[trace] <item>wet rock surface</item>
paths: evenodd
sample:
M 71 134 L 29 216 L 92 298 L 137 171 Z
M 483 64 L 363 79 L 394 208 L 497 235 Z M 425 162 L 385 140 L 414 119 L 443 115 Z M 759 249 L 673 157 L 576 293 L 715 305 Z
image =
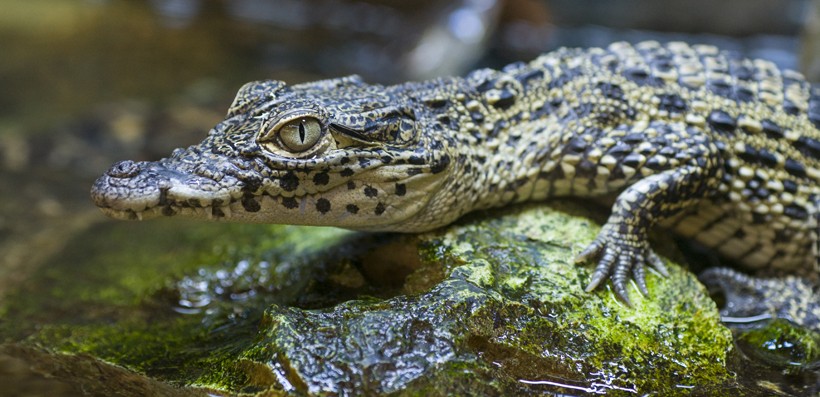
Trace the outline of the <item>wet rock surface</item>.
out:
M 753 394 L 767 389 L 757 383 L 760 373 L 734 375 L 748 358 L 734 347 L 731 332 L 720 323 L 717 307 L 693 274 L 670 263 L 671 277 L 648 276 L 651 297 L 644 298 L 632 287 L 633 308 L 626 307 L 608 290 L 587 293 L 582 290 L 593 268 L 573 265 L 574 257 L 599 229 L 578 206 L 555 203 L 550 206 L 532 206 L 474 215 L 445 230 L 416 236 L 361 234 L 334 229 L 156 222 L 104 224 L 90 234 L 106 233 L 111 244 L 90 245 L 81 238 L 70 241 L 60 263 L 86 263 L 89 268 L 59 279 L 69 265 L 58 263 L 23 286 L 3 309 L 10 320 L 37 316 L 38 329 L 6 323 L 1 331 L 22 346 L 40 346 L 48 351 L 89 355 L 170 384 L 221 394 L 394 394 L 405 395 L 554 393 L 628 395 L 652 392 L 668 394 L 686 391 L 717 396 L 729 389 Z M 766 382 L 796 396 L 813 388 L 812 356 L 804 354 L 805 362 L 782 383 L 767 372 Z M 37 290 L 39 283 L 48 283 L 52 292 L 32 300 L 23 290 Z M 762 362 L 758 371 L 778 372 L 782 361 L 775 366 Z

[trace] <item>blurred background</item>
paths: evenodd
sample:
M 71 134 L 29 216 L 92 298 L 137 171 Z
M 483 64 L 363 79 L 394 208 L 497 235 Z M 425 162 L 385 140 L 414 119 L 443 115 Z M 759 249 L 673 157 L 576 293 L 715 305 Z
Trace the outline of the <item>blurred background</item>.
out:
M 71 235 L 105 219 L 91 204 L 87 194 L 92 181 L 113 162 L 121 159 L 154 160 L 168 154 L 173 148 L 197 142 L 223 116 L 238 86 L 249 80 L 275 78 L 292 83 L 358 72 L 368 81 L 386 84 L 461 73 L 476 67 L 497 67 L 516 60 L 527 60 L 559 46 L 604 46 L 613 41 L 680 40 L 713 44 L 751 56 L 769 58 L 784 67 L 802 70 L 815 81 L 820 75 L 816 60 L 817 6 L 808 0 L 702 0 L 686 1 L 628 0 L 462 0 L 409 2 L 401 0 L 149 0 L 1 0 L 0 10 L 0 233 L 0 301 L 5 292 L 62 249 Z

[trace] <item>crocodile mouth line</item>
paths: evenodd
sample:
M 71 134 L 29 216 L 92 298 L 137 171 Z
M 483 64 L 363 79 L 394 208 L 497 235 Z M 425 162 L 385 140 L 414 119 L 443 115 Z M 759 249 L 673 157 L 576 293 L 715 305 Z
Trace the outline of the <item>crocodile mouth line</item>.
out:
M 187 217 L 195 217 L 210 220 L 227 220 L 232 216 L 231 204 L 215 206 L 211 205 L 194 207 L 190 206 L 169 205 L 152 207 L 146 208 L 142 210 L 126 209 L 116 209 L 108 207 L 100 207 L 100 210 L 106 215 L 115 219 L 124 220 L 140 220 L 155 218 L 164 216 L 169 217 L 179 215 Z

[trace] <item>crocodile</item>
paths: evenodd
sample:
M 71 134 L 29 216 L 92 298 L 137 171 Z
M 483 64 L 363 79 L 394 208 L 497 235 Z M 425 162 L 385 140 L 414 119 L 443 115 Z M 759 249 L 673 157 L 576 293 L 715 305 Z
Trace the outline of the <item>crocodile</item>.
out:
M 422 232 L 445 226 L 471 211 L 555 197 L 591 198 L 611 204 L 611 213 L 596 239 L 578 255 L 578 263 L 597 262 L 586 291 L 591 291 L 611 279 L 614 292 L 629 305 L 627 286 L 632 279 L 645 297 L 648 293 L 645 278 L 649 267 L 667 275 L 666 267 L 647 242 L 649 230 L 656 225 L 699 243 L 728 260 L 759 274 L 794 274 L 818 278 L 818 227 L 820 186 L 820 92 L 795 71 L 782 70 L 767 60 L 745 58 L 707 45 L 649 42 L 633 44 L 618 42 L 604 48 L 561 48 L 527 63 L 517 62 L 498 70 L 480 69 L 466 75 L 386 86 L 366 83 L 357 75 L 292 85 L 273 80 L 250 82 L 241 87 L 226 116 L 199 144 L 174 150 L 170 156 L 154 162 L 118 161 L 94 183 L 90 196 L 106 215 L 122 220 L 174 216 L 230 221 L 322 225 L 369 231 Z

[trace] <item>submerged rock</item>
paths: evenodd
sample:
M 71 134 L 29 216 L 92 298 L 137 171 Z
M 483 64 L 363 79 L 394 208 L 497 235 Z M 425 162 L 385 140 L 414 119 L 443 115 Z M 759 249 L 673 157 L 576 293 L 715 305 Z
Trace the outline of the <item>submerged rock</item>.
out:
M 632 395 L 693 393 L 699 395 L 743 394 L 769 390 L 778 380 L 767 380 L 766 390 L 759 385 L 760 373 L 743 373 L 744 358 L 737 354 L 730 331 L 721 324 L 716 306 L 693 274 L 669 262 L 670 277 L 648 274 L 649 297 L 641 297 L 637 288 L 629 288 L 634 307 L 627 307 L 606 288 L 589 294 L 583 290 L 594 267 L 574 265 L 574 256 L 593 239 L 599 228 L 578 205 L 552 203 L 553 207 L 534 205 L 473 216 L 443 230 L 419 235 L 360 234 L 333 229 L 270 226 L 188 224 L 197 233 L 189 252 L 161 236 L 184 234 L 177 230 L 166 230 L 172 223 L 119 223 L 113 228 L 129 231 L 129 244 L 99 243 L 87 264 L 103 282 L 141 290 L 144 297 L 129 305 L 135 293 L 109 288 L 99 298 L 89 297 L 90 286 L 83 292 L 72 292 L 77 281 L 47 279 L 63 298 L 83 295 L 86 301 L 62 302 L 86 317 L 51 318 L 23 342 L 69 353 L 85 353 L 170 383 L 220 393 L 323 395 L 389 394 L 404 395 L 500 395 L 540 393 Z M 140 284 L 141 272 L 150 272 L 154 278 L 165 269 L 166 286 Z M 133 257 L 135 246 L 161 251 L 163 244 L 177 247 L 176 255 L 153 254 L 150 250 Z M 31 308 L 6 310 L 10 318 L 54 307 Z M 76 268 L 78 261 L 67 255 L 53 267 Z M 92 240 L 115 239 L 118 233 L 97 231 Z M 783 390 L 799 394 L 812 385 Z M 84 252 L 82 240 L 68 244 Z M 161 235 L 151 230 L 166 227 Z

